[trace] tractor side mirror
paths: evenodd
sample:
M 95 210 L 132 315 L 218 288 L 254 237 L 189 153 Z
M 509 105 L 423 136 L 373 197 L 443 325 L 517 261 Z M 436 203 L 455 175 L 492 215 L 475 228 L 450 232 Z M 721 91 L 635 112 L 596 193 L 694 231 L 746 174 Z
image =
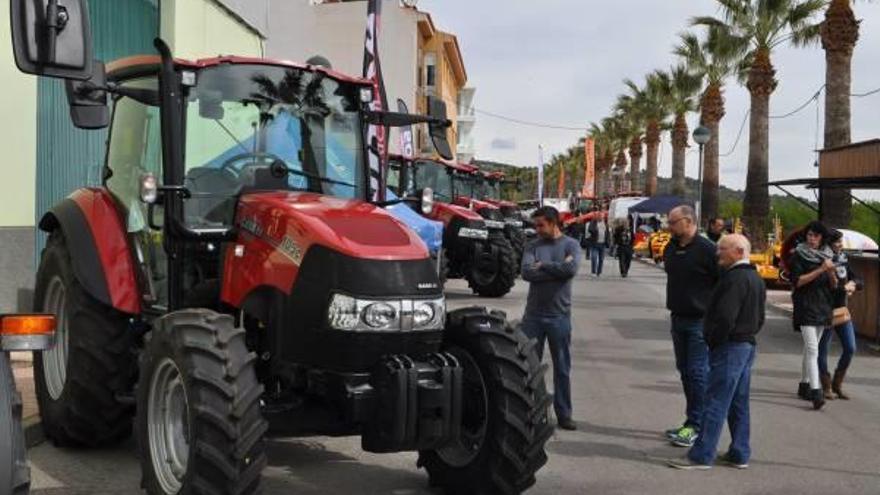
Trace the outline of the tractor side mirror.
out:
M 11 0 L 10 8 L 13 48 L 16 65 L 23 73 L 66 79 L 86 80 L 93 76 L 93 49 L 87 3 L 87 0 Z
M 438 122 L 429 124 L 429 129 L 434 148 L 440 156 L 447 160 L 451 160 L 453 157 L 452 151 L 448 139 L 448 130 L 450 124 L 447 118 L 447 114 L 446 103 L 440 98 L 429 96 L 428 101 L 429 116 L 437 120 Z
M 87 129 L 99 129 L 107 127 L 110 119 L 107 99 L 105 67 L 101 61 L 93 61 L 93 73 L 88 80 L 82 81 L 69 79 L 65 81 L 65 87 L 70 110 L 71 119 L 76 128 Z
M 223 106 L 223 95 L 221 91 L 203 89 L 199 91 L 199 103 L 198 105 L 200 118 L 213 120 L 222 120 L 225 114 Z

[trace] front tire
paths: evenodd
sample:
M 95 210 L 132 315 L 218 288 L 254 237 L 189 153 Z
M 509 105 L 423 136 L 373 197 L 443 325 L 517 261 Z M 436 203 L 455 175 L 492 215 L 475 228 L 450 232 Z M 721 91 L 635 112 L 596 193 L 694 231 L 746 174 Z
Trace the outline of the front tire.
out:
M 8 354 L 0 350 L 0 494 L 23 495 L 29 492 L 30 474 L 25 452 L 25 446 L 22 425 L 22 403 L 21 396 L 16 388 Z
M 520 228 L 507 226 L 508 238 L 514 253 L 515 272 L 518 277 L 521 271 L 521 264 L 526 241 L 524 231 Z
M 463 368 L 463 403 L 461 435 L 443 449 L 419 452 L 419 466 L 427 469 L 431 485 L 442 488 L 449 495 L 519 494 L 535 483 L 535 473 L 548 461 L 544 447 L 554 430 L 548 419 L 548 411 L 553 398 L 547 393 L 544 381 L 545 366 L 540 363 L 533 343 L 521 331 L 508 324 L 501 314 L 481 308 L 466 308 L 449 313 L 444 349 L 458 358 Z
M 492 232 L 489 236 L 488 242 L 484 247 L 484 251 L 475 253 L 467 277 L 470 288 L 479 296 L 496 298 L 505 296 L 515 284 L 516 274 L 516 266 L 513 248 L 501 232 Z
M 51 235 L 43 252 L 38 273 L 34 300 L 36 311 L 54 314 L 57 320 L 56 345 L 51 349 L 34 353 L 34 368 L 35 388 L 43 429 L 47 438 L 57 445 L 95 447 L 117 444 L 131 435 L 133 406 L 119 401 L 119 397 L 130 394 L 136 368 L 133 336 L 124 315 L 96 300 L 87 293 L 75 278 L 70 254 L 63 233 L 56 231 Z
M 159 320 L 150 334 L 141 360 L 137 404 L 137 433 L 142 472 L 142 487 L 150 494 L 240 495 L 259 492 L 262 471 L 266 464 L 264 437 L 268 426 L 259 409 L 263 387 L 257 380 L 254 363 L 257 356 L 246 348 L 244 331 L 234 327 L 232 317 L 204 309 L 187 309 L 168 314 Z

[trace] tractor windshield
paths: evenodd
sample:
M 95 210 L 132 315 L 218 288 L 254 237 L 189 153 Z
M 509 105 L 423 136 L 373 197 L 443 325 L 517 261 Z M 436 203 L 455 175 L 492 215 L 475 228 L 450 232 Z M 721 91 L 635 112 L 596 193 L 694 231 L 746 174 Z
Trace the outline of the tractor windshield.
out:
M 234 197 L 249 189 L 306 191 L 346 198 L 365 198 L 366 179 L 358 86 L 337 81 L 321 73 L 286 67 L 246 64 L 228 64 L 205 69 L 198 73 L 197 84 L 189 90 L 186 118 L 186 179 L 195 201 L 189 201 L 187 215 L 194 223 L 215 223 L 218 217 L 231 220 L 231 201 L 217 202 Z M 220 205 L 224 211 L 215 211 Z
M 443 202 L 451 202 L 453 195 L 453 186 L 451 177 L 447 169 L 443 164 L 432 161 L 418 161 L 415 165 L 413 186 L 414 190 L 428 187 L 432 188 L 437 199 Z
M 501 181 L 494 179 L 487 179 L 483 181 L 483 186 L 481 192 L 481 197 L 484 198 L 493 200 L 498 201 L 501 199 Z
M 480 178 L 475 175 L 456 171 L 453 175 L 454 185 L 454 192 L 456 196 L 463 196 L 469 198 L 475 198 L 480 196 L 481 182 Z

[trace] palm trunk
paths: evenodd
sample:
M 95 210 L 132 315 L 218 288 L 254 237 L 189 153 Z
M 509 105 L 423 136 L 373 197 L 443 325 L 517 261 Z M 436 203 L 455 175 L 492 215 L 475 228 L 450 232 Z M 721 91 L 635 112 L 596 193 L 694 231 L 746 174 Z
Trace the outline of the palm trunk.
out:
M 640 173 L 640 162 L 642 154 L 642 146 L 641 137 L 637 136 L 631 141 L 629 150 L 630 158 L 630 169 L 631 173 L 630 180 L 630 189 L 633 193 L 639 191 L 640 187 L 639 183 Z
M 672 195 L 683 197 L 686 193 L 685 176 L 686 151 L 688 139 L 688 128 L 684 113 L 676 115 L 673 131 L 672 142 L 673 150 L 672 173 Z
M 645 193 L 648 196 L 654 196 L 657 192 L 657 183 L 658 155 L 660 140 L 660 131 L 658 123 L 655 120 L 648 123 L 646 134 L 646 170 Z
M 720 121 L 725 114 L 724 101 L 721 85 L 716 83 L 708 86 L 702 98 L 701 106 L 702 110 L 701 122 L 711 131 L 710 140 L 706 143 L 704 151 L 702 194 L 701 216 L 704 221 L 717 216 L 719 207 L 720 153 Z
M 832 148 L 850 144 L 851 140 L 851 108 L 850 104 L 851 82 L 851 66 L 853 50 L 858 38 L 859 25 L 850 6 L 850 0 L 833 0 L 829 6 L 821 29 L 822 41 L 826 56 L 826 86 L 824 148 Z M 821 219 L 830 226 L 840 228 L 848 227 L 852 219 L 852 202 L 849 189 L 830 189 L 821 191 L 820 202 Z
M 743 217 L 746 229 L 755 250 L 761 251 L 766 248 L 769 225 L 770 202 L 768 181 L 769 177 L 769 105 L 770 97 L 776 87 L 775 72 L 771 63 L 769 50 L 758 50 L 749 74 L 748 87 L 751 99 L 749 156 L 746 188 L 743 209 Z
M 618 153 L 616 161 L 616 167 L 620 172 L 620 173 L 615 180 L 615 193 L 619 193 L 623 191 L 623 183 L 625 174 L 624 174 L 627 164 L 626 155 L 623 148 L 621 148 Z

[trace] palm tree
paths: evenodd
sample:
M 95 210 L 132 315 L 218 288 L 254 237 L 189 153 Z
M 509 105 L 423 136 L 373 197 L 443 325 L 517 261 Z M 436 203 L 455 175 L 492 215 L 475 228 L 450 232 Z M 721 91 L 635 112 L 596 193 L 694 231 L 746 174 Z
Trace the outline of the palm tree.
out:
M 697 98 L 701 85 L 701 79 L 690 73 L 685 65 L 681 64 L 672 68 L 669 73 L 662 71 L 655 71 L 654 75 L 657 79 L 658 89 L 666 100 L 669 109 L 674 116 L 672 132 L 672 147 L 673 151 L 672 170 L 672 194 L 682 197 L 685 193 L 685 167 L 686 149 L 688 145 L 689 133 L 686 118 L 687 113 L 695 111 L 697 106 Z
M 642 146 L 643 142 L 642 138 L 644 126 L 644 111 L 645 99 L 628 95 L 620 95 L 615 106 L 615 111 L 621 123 L 622 132 L 628 140 L 628 150 L 630 158 L 630 191 L 639 191 L 640 162 L 643 151 Z
M 851 7 L 851 0 L 832 0 L 828 5 L 820 30 L 821 42 L 826 54 L 826 81 L 824 147 L 828 149 L 851 143 L 851 109 L 850 104 L 852 55 L 859 36 L 859 24 Z M 852 217 L 852 202 L 849 190 L 831 189 L 821 191 L 823 220 L 832 226 L 844 228 L 848 226 Z
M 770 97 L 777 87 L 776 72 L 772 64 L 771 56 L 774 49 L 787 43 L 800 46 L 808 43 L 819 34 L 820 25 L 813 22 L 814 17 L 825 5 L 825 0 L 718 0 L 723 18 L 699 17 L 692 19 L 692 24 L 718 28 L 739 45 L 742 61 L 748 65 L 747 87 L 751 96 L 748 174 L 743 209 L 744 221 L 748 231 L 752 233 L 755 247 L 762 250 L 765 246 L 769 225 L 770 202 L 768 185 L 769 177 L 769 105 Z
M 649 196 L 655 195 L 657 191 L 657 176 L 659 149 L 662 131 L 668 126 L 666 120 L 669 116 L 668 101 L 663 91 L 664 80 L 658 76 L 658 72 L 647 75 L 644 87 L 640 87 L 635 83 L 628 79 L 623 82 L 629 90 L 629 96 L 639 108 L 644 126 L 644 142 L 646 150 L 646 168 L 644 190 L 645 194 Z
M 717 216 L 719 201 L 719 139 L 720 122 L 725 115 L 724 84 L 727 78 L 740 72 L 739 56 L 737 43 L 725 36 L 724 30 L 709 28 L 706 32 L 706 36 L 702 41 L 693 33 L 680 34 L 681 41 L 673 52 L 683 59 L 691 73 L 705 80 L 705 87 L 700 98 L 701 123 L 711 131 L 711 137 L 705 146 L 701 209 L 703 218 L 711 218 Z

